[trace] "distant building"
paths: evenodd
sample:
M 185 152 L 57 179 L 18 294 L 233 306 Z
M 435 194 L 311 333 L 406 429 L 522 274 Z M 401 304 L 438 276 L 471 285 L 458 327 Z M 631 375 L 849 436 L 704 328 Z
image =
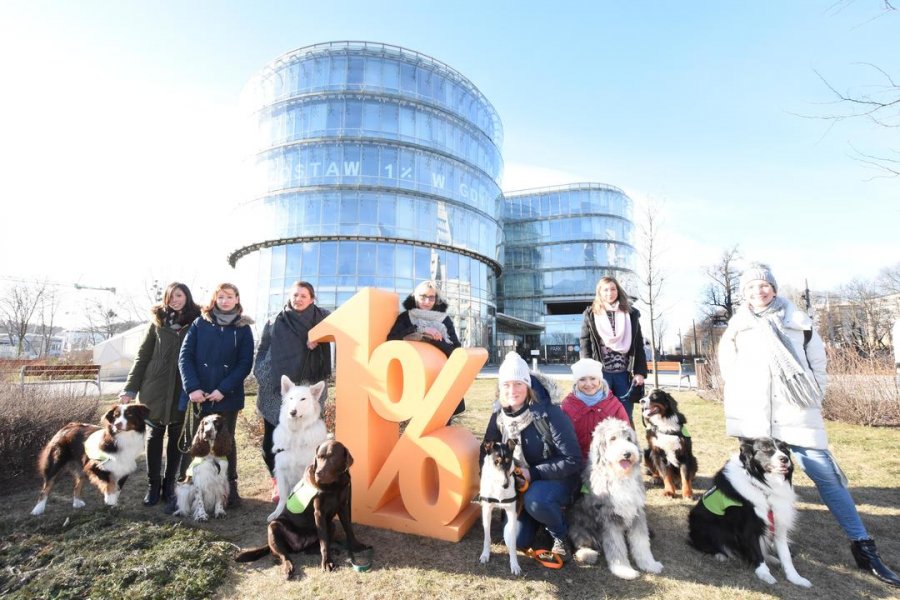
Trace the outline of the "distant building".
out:
M 379 43 L 335 42 L 304 47 L 279 57 L 257 74 L 247 87 L 246 102 L 252 107 L 256 136 L 253 158 L 255 173 L 251 195 L 238 207 L 229 262 L 237 268 L 244 305 L 253 309 L 259 322 L 281 308 L 291 282 L 302 278 L 315 285 L 319 304 L 331 310 L 368 285 L 397 292 L 403 300 L 422 279 L 439 280 L 463 345 L 488 347 L 494 361 L 508 350 L 539 350 L 543 357 L 561 361 L 577 340 L 576 319 L 593 296 L 597 278 L 610 272 L 633 291 L 634 250 L 631 200 L 619 189 L 595 183 L 519 192 L 504 200 L 500 190 L 502 127 L 496 110 L 475 85 L 450 66 L 415 51 Z M 562 354 L 547 348 L 562 345 Z

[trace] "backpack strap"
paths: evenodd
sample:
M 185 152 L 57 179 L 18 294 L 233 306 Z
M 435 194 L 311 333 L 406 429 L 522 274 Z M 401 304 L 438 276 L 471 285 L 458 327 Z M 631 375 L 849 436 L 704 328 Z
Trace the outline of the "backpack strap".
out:
M 549 459 L 553 454 L 553 447 L 554 447 L 552 435 L 549 424 L 546 419 L 544 414 L 535 414 L 533 418 L 533 423 L 541 436 L 543 444 L 543 456 L 545 460 Z

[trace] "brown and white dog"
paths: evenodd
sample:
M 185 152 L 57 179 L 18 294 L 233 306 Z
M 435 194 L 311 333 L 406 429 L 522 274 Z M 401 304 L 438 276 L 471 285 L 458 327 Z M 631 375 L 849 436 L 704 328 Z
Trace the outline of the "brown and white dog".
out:
M 291 491 L 300 480 L 307 466 L 313 462 L 317 446 L 328 437 L 326 427 L 320 415 L 321 411 L 320 403 L 325 383 L 319 382 L 312 386 L 296 385 L 286 376 L 282 376 L 281 383 L 282 401 L 278 424 L 273 433 L 274 473 L 280 500 L 274 511 L 267 517 L 267 521 L 272 521 L 284 510 L 287 499 Z
M 351 481 L 349 469 L 353 462 L 352 456 L 344 445 L 334 439 L 327 439 L 318 446 L 313 463 L 309 466 L 287 502 L 286 509 L 275 519 L 268 524 L 268 545 L 241 550 L 235 557 L 235 562 L 252 562 L 270 553 L 281 562 L 283 574 L 289 579 L 294 575 L 295 567 L 288 554 L 318 547 L 321 554 L 321 567 L 325 572 L 334 570 L 335 564 L 331 554 L 331 543 L 334 538 L 334 517 L 338 516 L 345 533 L 347 547 L 351 555 L 371 549 L 357 540 L 353 532 L 351 520 Z
M 145 405 L 133 403 L 114 406 L 104 415 L 100 426 L 73 422 L 62 427 L 51 439 L 40 453 L 38 469 L 44 481 L 39 500 L 31 512 L 35 517 L 45 512 L 48 497 L 57 477 L 62 470 L 67 468 L 74 476 L 73 508 L 82 508 L 85 504 L 81 497 L 84 476 L 103 493 L 105 505 L 116 506 L 121 488 L 130 474 L 137 469 L 136 458 L 144 452 L 146 426 L 145 421 L 149 414 L 149 408 Z
M 177 516 L 192 516 L 195 521 L 206 521 L 210 512 L 217 518 L 224 517 L 229 490 L 227 457 L 231 451 L 233 440 L 223 416 L 216 414 L 209 414 L 201 420 L 191 446 L 190 453 L 193 459 L 184 482 L 179 482 L 176 488 L 177 509 L 173 514 Z
M 661 480 L 664 487 L 664 496 L 673 498 L 677 495 L 676 486 L 680 481 L 682 499 L 692 499 L 693 493 L 692 484 L 698 469 L 697 461 L 692 451 L 692 440 L 686 426 L 688 420 L 678 409 L 677 401 L 667 392 L 657 389 L 641 400 L 642 415 L 644 422 L 648 447 L 644 452 L 646 466 L 651 476 L 657 481 Z

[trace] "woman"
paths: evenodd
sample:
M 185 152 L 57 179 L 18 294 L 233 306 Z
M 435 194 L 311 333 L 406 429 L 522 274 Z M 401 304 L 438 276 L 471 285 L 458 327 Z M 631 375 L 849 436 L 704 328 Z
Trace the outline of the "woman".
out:
M 179 406 L 181 411 L 200 406 L 200 417 L 194 420 L 194 430 L 198 426 L 200 418 L 208 414 L 220 414 L 225 418 L 230 434 L 234 436 L 238 412 L 244 408 L 244 381 L 251 371 L 253 359 L 253 337 L 250 325 L 254 321 L 243 314 L 238 288 L 231 283 L 222 283 L 217 286 L 208 305 L 203 308 L 200 316 L 190 326 L 180 352 L 179 367 L 183 383 Z M 232 443 L 232 449 L 228 457 L 228 475 L 230 486 L 228 506 L 233 506 L 240 501 L 237 489 L 236 446 Z M 190 460 L 187 456 L 181 464 L 181 474 L 185 473 Z M 191 438 L 196 431 L 190 431 Z
M 871 571 L 879 580 L 900 587 L 900 578 L 883 564 L 873 541 L 865 529 L 849 491 L 847 479 L 828 450 L 828 441 L 821 410 L 826 384 L 826 356 L 823 342 L 813 328 L 810 318 L 788 300 L 777 295 L 777 283 L 768 265 L 753 265 L 742 274 L 740 285 L 745 301 L 733 315 L 720 342 L 718 356 L 724 382 L 726 429 L 728 435 L 747 438 L 772 437 L 786 442 L 791 448 L 794 459 L 814 482 L 823 500 L 851 541 L 851 551 L 859 567 Z
M 581 449 L 583 458 L 587 459 L 594 429 L 600 422 L 609 418 L 616 418 L 628 423 L 629 419 L 622 404 L 609 388 L 603 377 L 602 363 L 586 357 L 574 363 L 571 368 L 575 381 L 572 392 L 565 397 L 561 408 L 572 421 L 578 443 Z
M 514 457 L 527 486 L 523 495 L 523 509 L 519 516 L 517 539 L 517 546 L 524 549 L 532 546 L 539 526 L 545 527 L 553 539 L 552 551 L 566 562 L 571 556 L 568 541 L 568 528 L 563 512 L 564 508 L 570 505 L 579 486 L 583 460 L 571 421 L 558 406 L 552 403 L 549 394 L 538 378 L 532 376 L 525 361 L 515 352 L 509 352 L 499 368 L 499 408 L 491 415 L 483 441 L 506 441 L 513 438 L 517 441 Z M 480 462 L 484 461 L 484 444 L 482 446 Z
M 270 473 L 274 474 L 274 455 L 272 451 L 272 435 L 278 424 L 281 404 L 281 376 L 286 375 L 295 383 L 314 383 L 328 379 L 331 373 L 331 361 L 330 344 L 308 341 L 309 331 L 326 318 L 330 312 L 315 305 L 315 291 L 313 286 L 305 281 L 297 281 L 291 287 L 289 300 L 280 312 L 268 320 L 263 329 L 254 370 L 259 386 L 257 406 L 264 419 L 264 434 L 262 446 L 263 459 Z M 278 502 L 277 486 L 273 475 L 273 501 Z
M 629 423 L 633 424 L 632 418 L 634 399 L 642 396 L 642 389 L 647 372 L 647 364 L 640 324 L 640 312 L 630 305 L 629 297 L 614 278 L 606 276 L 597 282 L 594 302 L 584 312 L 580 338 L 579 358 L 590 358 L 602 363 L 604 380 L 608 383 L 613 393 L 622 403 L 628 416 Z
M 184 413 L 179 411 L 178 402 L 182 387 L 178 366 L 178 359 L 181 346 L 190 325 L 200 313 L 200 307 L 194 302 L 189 288 L 183 283 L 173 282 L 166 288 L 162 302 L 151 308 L 152 318 L 128 376 L 123 390 L 119 395 L 119 402 L 128 403 L 137 398 L 151 410 L 147 423 L 146 459 L 147 463 L 148 489 L 143 501 L 144 506 L 155 506 L 162 496 L 164 501 L 174 496 L 174 484 L 178 473 L 180 458 L 178 444 Z M 160 481 L 164 439 L 167 434 L 168 439 L 165 445 L 166 466 L 164 478 Z
M 404 311 L 399 314 L 387 337 L 388 340 L 422 341 L 432 344 L 449 357 L 453 350 L 461 346 L 451 319 L 447 314 L 448 305 L 441 297 L 437 284 L 429 280 L 419 284 L 403 303 Z M 466 410 L 464 398 L 455 409 L 454 416 Z

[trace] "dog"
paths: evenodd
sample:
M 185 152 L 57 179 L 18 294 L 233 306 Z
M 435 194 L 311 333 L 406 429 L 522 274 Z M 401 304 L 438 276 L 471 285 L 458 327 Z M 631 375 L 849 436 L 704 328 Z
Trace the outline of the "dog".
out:
M 739 555 L 754 566 L 756 577 L 770 584 L 777 583 L 766 563 L 767 554 L 773 547 L 789 581 L 797 586 L 810 587 L 811 583 L 797 573 L 792 561 L 788 543 L 788 535 L 795 521 L 795 495 L 792 485 L 793 464 L 788 446 L 783 442 L 770 438 L 747 439 L 741 438 L 739 450 L 714 477 L 712 487 L 689 513 L 689 535 L 691 543 L 697 550 L 714 555 L 719 561 Z
M 575 559 L 582 563 L 595 564 L 598 558 L 597 549 L 602 546 L 610 571 L 621 579 L 636 579 L 640 573 L 631 566 L 628 557 L 628 545 L 639 570 L 655 574 L 660 573 L 664 566 L 652 556 L 645 507 L 645 493 L 640 467 L 641 453 L 634 430 L 626 422 L 612 418 L 599 423 L 593 432 L 587 465 L 584 472 L 582 494 L 571 509 L 569 535 L 575 549 Z
M 676 494 L 676 484 L 680 482 L 682 499 L 693 499 L 693 490 L 692 485 L 698 469 L 697 461 L 692 452 L 692 441 L 686 427 L 687 419 L 678 409 L 677 401 L 669 394 L 658 389 L 640 401 L 646 430 L 646 437 L 648 445 L 644 452 L 646 466 L 651 476 L 656 480 L 662 480 L 664 487 L 664 496 L 674 498 Z
M 306 467 L 312 463 L 315 457 L 316 447 L 327 438 L 326 426 L 320 415 L 320 398 L 325 386 L 325 382 L 319 382 L 310 387 L 296 385 L 286 376 L 282 376 L 281 383 L 282 401 L 278 424 L 273 433 L 274 472 L 279 498 L 276 508 L 266 519 L 271 523 L 285 508 L 286 501 L 292 489 L 300 480 Z
M 74 477 L 73 508 L 83 508 L 85 504 L 81 497 L 84 476 L 103 493 L 105 505 L 113 507 L 117 505 L 119 494 L 129 475 L 137 470 L 136 458 L 144 452 L 146 425 L 145 421 L 151 411 L 143 404 L 132 403 L 117 405 L 109 410 L 98 425 L 71 422 L 61 428 L 44 447 L 39 456 L 38 469 L 43 479 L 43 485 L 38 502 L 30 513 L 37 517 L 45 512 L 48 497 L 60 472 L 67 467 Z
M 479 494 L 474 501 L 481 503 L 484 534 L 483 549 L 479 559 L 482 564 L 487 563 L 490 558 L 492 512 L 496 508 L 506 512 L 506 524 L 504 528 L 504 541 L 508 549 L 511 574 L 518 576 L 521 572 L 516 550 L 517 524 L 517 506 L 519 497 L 515 480 L 515 465 L 513 461 L 513 452 L 517 443 L 513 438 L 506 443 L 487 441 L 483 445 L 485 453 L 481 473 Z
M 227 475 L 228 463 L 227 457 L 231 451 L 234 442 L 223 415 L 209 414 L 201 420 L 193 439 L 190 454 L 193 458 L 185 480 L 178 483 L 175 490 L 177 506 L 174 516 L 192 516 L 194 520 L 200 522 L 207 521 L 211 512 L 215 518 L 224 517 L 229 491 L 229 483 Z
M 235 557 L 235 562 L 252 562 L 270 553 L 280 561 L 282 572 L 288 580 L 292 578 L 295 568 L 288 554 L 314 548 L 317 541 L 321 555 L 321 570 L 332 571 L 335 567 L 330 548 L 334 532 L 334 516 L 338 517 L 345 533 L 347 547 L 351 553 L 369 550 L 370 546 L 361 543 L 354 534 L 350 517 L 351 509 L 351 480 L 349 469 L 353 462 L 352 456 L 344 445 L 334 439 L 327 439 L 317 447 L 314 462 L 308 466 L 301 480 L 293 490 L 284 511 L 267 525 L 268 539 L 267 545 L 240 551 Z

